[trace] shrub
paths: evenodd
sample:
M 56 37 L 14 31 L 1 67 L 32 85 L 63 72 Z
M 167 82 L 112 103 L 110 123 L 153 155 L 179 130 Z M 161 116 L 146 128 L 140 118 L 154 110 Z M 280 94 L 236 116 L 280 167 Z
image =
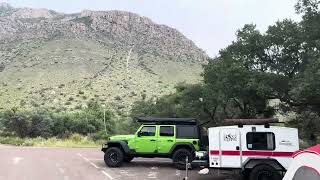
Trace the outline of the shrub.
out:
M 68 138 L 71 140 L 76 142 L 80 142 L 82 140 L 82 136 L 80 134 L 76 133 L 74 134 L 73 134 Z
M 120 101 L 123 99 L 119 96 L 117 96 L 116 95 L 115 100 Z
M 9 144 L 18 145 L 22 145 L 24 144 L 24 140 L 18 137 L 0 137 L 0 144 Z
M 18 113 L 14 110 L 12 111 L 8 111 L 3 114 L 3 123 L 4 129 L 5 131 L 14 132 L 17 136 L 21 137 L 25 137 L 28 136 L 31 129 L 31 122 L 29 118 L 26 113 Z
M 95 133 L 90 136 L 94 141 L 98 141 L 101 140 L 105 141 L 110 137 L 106 131 L 100 131 L 96 133 Z
M 68 101 L 69 102 L 65 102 L 65 105 L 71 105 L 72 103 Z
M 15 135 L 22 138 L 27 137 L 45 137 L 43 138 L 56 137 L 65 138 L 71 136 L 71 134 L 87 135 L 96 133 L 104 129 L 104 121 L 103 123 L 104 114 L 103 110 L 98 103 L 94 101 L 90 101 L 87 108 L 81 109 L 76 112 L 67 112 L 59 111 L 53 112 L 48 109 L 20 112 L 13 110 L 4 112 L 0 112 L 0 134 L 10 134 Z M 106 111 L 106 116 L 107 133 L 109 134 L 114 132 L 114 121 L 110 118 L 113 116 L 110 111 Z

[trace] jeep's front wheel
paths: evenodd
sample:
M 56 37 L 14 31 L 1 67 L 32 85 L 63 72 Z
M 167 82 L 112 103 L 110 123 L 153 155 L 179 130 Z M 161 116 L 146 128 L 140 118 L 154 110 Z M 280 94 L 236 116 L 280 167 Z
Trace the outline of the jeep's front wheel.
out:
M 123 151 L 119 148 L 115 147 L 110 147 L 112 148 L 108 148 L 105 152 L 104 159 L 106 165 L 110 167 L 117 167 L 121 166 L 124 160 L 124 155 Z
M 174 163 L 177 169 L 182 170 L 186 169 L 186 157 L 188 157 L 188 161 L 189 163 L 192 162 L 193 158 L 192 154 L 189 150 L 185 149 L 179 149 L 175 151 L 172 157 Z

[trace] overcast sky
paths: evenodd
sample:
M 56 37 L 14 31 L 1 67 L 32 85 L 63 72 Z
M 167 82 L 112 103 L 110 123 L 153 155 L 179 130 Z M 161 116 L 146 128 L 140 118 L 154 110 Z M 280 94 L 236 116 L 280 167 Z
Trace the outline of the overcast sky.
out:
M 196 45 L 203 49 L 212 57 L 216 55 L 220 49 L 225 47 L 235 39 L 235 32 L 246 23 L 255 23 L 260 31 L 265 31 L 268 26 L 279 20 L 290 18 L 296 20 L 300 20 L 299 16 L 295 14 L 294 7 L 296 0 L 0 0 L 7 2 L 16 7 L 22 7 L 43 8 L 52 9 L 61 12 L 70 13 L 79 12 L 84 9 L 97 10 L 124 10 L 134 12 L 150 18 L 157 23 L 167 25 L 176 28 L 190 39 L 194 41 Z

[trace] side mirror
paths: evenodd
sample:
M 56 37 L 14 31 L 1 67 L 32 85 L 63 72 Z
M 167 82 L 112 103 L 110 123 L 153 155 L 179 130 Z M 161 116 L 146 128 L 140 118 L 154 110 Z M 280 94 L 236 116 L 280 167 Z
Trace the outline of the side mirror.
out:
M 140 131 L 137 133 L 137 137 L 141 137 L 141 132 Z

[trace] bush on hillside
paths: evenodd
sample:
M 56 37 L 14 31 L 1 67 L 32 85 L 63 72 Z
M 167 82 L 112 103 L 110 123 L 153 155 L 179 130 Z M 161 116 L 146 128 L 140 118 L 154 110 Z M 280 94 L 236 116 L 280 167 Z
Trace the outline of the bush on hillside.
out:
M 30 111 L 25 111 L 21 112 L 17 110 L 12 110 L 0 113 L 0 123 L 1 127 L 0 132 L 10 134 L 10 133 L 22 138 L 25 137 L 42 137 L 47 138 L 55 136 L 63 138 L 68 137 L 72 134 L 76 133 L 78 134 L 85 135 L 97 133 L 103 129 L 104 129 L 104 124 L 103 119 L 104 117 L 102 108 L 95 102 L 89 102 L 88 107 L 77 112 L 52 112 L 46 109 Z M 106 119 L 107 133 L 110 134 L 114 132 L 114 123 L 112 119 L 112 113 L 106 110 Z

